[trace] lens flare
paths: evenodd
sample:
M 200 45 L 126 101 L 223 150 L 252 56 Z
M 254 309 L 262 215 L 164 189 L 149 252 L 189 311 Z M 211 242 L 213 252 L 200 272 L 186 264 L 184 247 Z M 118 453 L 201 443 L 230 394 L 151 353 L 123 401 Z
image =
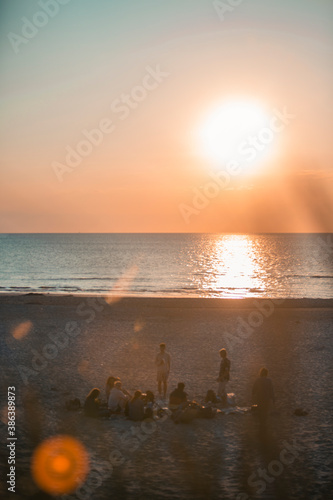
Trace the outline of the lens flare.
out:
M 70 436 L 63 435 L 59 435 L 46 440 L 38 446 L 33 455 L 31 465 L 32 475 L 37 485 L 44 491 L 53 495 L 69 493 L 74 491 L 85 479 L 89 471 L 89 459 L 88 454 L 84 446 L 77 440 Z
M 16 326 L 12 332 L 12 336 L 17 340 L 20 340 L 26 336 L 31 330 L 33 326 L 32 322 L 28 320 L 28 321 L 23 322 Z

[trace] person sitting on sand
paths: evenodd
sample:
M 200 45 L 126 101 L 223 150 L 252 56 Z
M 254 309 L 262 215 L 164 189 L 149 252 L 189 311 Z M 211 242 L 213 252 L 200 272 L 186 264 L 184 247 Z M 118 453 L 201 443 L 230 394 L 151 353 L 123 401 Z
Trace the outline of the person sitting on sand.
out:
M 155 401 L 155 397 L 152 391 L 148 390 L 145 393 L 144 398 L 145 404 L 148 405 L 154 405 Z
M 89 393 L 85 400 L 83 408 L 84 408 L 84 414 L 89 417 L 97 418 L 100 417 L 107 416 L 109 415 L 109 411 L 105 408 L 101 408 L 101 403 L 98 398 L 100 394 L 100 390 L 97 388 L 93 388 Z
M 179 382 L 176 389 L 173 390 L 170 395 L 169 400 L 169 407 L 172 411 L 173 410 L 177 409 L 181 404 L 187 401 L 187 394 L 188 393 L 184 392 L 185 384 L 181 382 Z
M 254 383 L 252 391 L 252 395 L 253 403 L 257 405 L 257 412 L 260 425 L 265 425 L 270 410 L 275 399 L 273 385 L 271 379 L 267 377 L 268 375 L 268 370 L 264 367 L 259 371 L 259 376 Z
M 119 377 L 109 376 L 107 380 L 105 389 L 106 395 L 106 400 L 108 401 L 110 394 L 111 390 L 113 389 L 114 385 L 117 380 L 120 380 Z
M 219 382 L 218 389 L 217 393 L 221 400 L 223 405 L 227 405 L 227 398 L 226 385 L 229 380 L 230 376 L 230 368 L 231 364 L 229 359 L 227 357 L 227 351 L 223 347 L 219 352 L 221 359 L 219 374 L 218 379 L 217 377 L 217 382 Z
M 133 398 L 128 402 L 128 415 L 129 419 L 136 421 L 140 421 L 144 419 L 145 417 L 145 405 L 144 400 L 143 400 L 141 391 L 137 390 L 134 394 Z
M 129 399 L 129 395 L 125 393 L 123 389 L 122 388 L 122 384 L 120 380 L 116 380 L 118 381 L 115 381 L 114 386 L 110 392 L 110 395 L 108 401 L 108 408 L 113 412 L 121 412 L 124 410 L 126 403 Z
M 166 347 L 165 343 L 161 343 L 159 347 L 160 347 L 160 352 L 156 356 L 155 360 L 155 364 L 157 368 L 157 372 L 158 392 L 161 397 L 162 391 L 162 383 L 163 385 L 163 397 L 166 398 L 167 386 L 167 382 L 170 370 L 170 355 L 165 351 Z

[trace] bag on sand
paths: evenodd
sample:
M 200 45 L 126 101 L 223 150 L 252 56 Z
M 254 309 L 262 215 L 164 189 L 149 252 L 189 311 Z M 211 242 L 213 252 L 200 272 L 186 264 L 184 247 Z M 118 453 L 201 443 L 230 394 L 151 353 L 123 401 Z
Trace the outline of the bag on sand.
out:
M 175 413 L 171 416 L 175 423 L 190 423 L 193 419 L 198 417 L 201 406 L 199 405 L 195 402 L 187 402 L 180 405 L 180 407 L 174 412 Z
M 214 418 L 216 414 L 216 410 L 214 408 L 210 407 L 203 407 L 198 410 L 198 417 L 201 418 L 206 418 L 211 419 L 209 418 Z

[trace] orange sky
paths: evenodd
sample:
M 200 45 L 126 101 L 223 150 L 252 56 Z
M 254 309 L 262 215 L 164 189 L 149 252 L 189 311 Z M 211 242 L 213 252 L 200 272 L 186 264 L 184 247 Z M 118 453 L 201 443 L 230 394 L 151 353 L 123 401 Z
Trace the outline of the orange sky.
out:
M 1 28 L 6 42 L 1 49 L 3 72 L 0 81 L 2 111 L 1 132 L 2 159 L 1 168 L 0 232 L 333 232 L 332 125 L 333 121 L 332 76 L 333 6 L 322 0 L 315 5 L 309 0 L 289 2 L 244 2 L 221 18 L 211 2 L 170 2 L 166 5 L 146 0 L 135 6 L 126 1 L 120 3 L 100 1 L 93 4 L 84 0 L 79 4 L 73 2 L 59 7 L 59 12 L 22 43 L 25 34 L 22 17 L 35 21 L 39 9 L 34 2 L 2 7 Z M 210 197 L 204 195 L 214 173 L 227 171 L 227 161 L 214 162 L 206 153 L 198 135 L 210 113 L 229 100 L 260 103 L 269 122 L 275 111 L 285 109 L 295 117 L 273 139 L 274 152 L 256 168 L 232 177 Z

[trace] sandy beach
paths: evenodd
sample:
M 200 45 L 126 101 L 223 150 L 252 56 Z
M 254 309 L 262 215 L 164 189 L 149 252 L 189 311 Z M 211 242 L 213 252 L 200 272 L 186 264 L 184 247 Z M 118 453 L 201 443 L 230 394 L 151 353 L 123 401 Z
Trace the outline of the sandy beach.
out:
M 332 497 L 332 412 L 333 408 L 332 381 L 332 334 L 333 300 L 257 300 L 113 298 L 107 302 L 98 296 L 0 295 L 1 325 L 1 379 L 2 423 L 6 423 L 7 387 L 16 387 L 17 462 L 15 495 L 8 493 L 5 481 L 1 482 L 1 498 L 42 498 L 30 475 L 31 456 L 36 446 L 51 435 L 68 434 L 80 440 L 90 454 L 90 472 L 83 486 L 67 498 L 116 499 L 301 499 L 325 500 Z M 66 411 L 65 401 L 77 397 L 83 402 L 91 387 L 101 388 L 103 398 L 106 379 L 110 374 L 120 376 L 124 387 L 132 393 L 135 389 L 156 391 L 155 353 L 163 340 L 171 357 L 169 392 L 182 380 L 190 398 L 202 402 L 208 389 L 217 389 L 216 379 L 219 368 L 219 349 L 226 347 L 231 364 L 231 376 L 227 392 L 235 394 L 237 407 L 251 407 L 251 388 L 260 368 L 266 365 L 274 385 L 276 396 L 275 412 L 270 416 L 266 437 L 259 436 L 255 417 L 251 413 L 218 415 L 213 420 L 197 419 L 189 424 L 176 424 L 168 417 L 145 426 L 117 417 L 106 420 L 89 419 L 80 412 Z M 1 446 L 2 473 L 8 474 L 7 449 Z M 297 407 L 309 413 L 301 417 L 293 414 Z M 283 462 L 283 450 L 287 450 L 288 461 Z M 1 424 L 2 434 L 6 436 L 6 426 Z M 263 468 L 268 475 L 260 477 Z

